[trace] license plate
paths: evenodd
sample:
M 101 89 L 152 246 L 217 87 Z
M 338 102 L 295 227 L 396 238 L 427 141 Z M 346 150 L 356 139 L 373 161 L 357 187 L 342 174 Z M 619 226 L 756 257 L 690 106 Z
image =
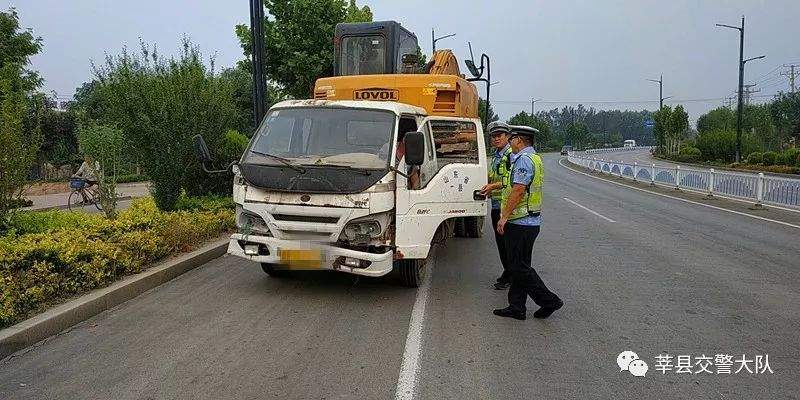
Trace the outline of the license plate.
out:
M 280 254 L 281 263 L 290 268 L 297 269 L 317 269 L 321 268 L 322 260 L 322 255 L 319 250 L 307 249 L 281 249 L 279 254 Z

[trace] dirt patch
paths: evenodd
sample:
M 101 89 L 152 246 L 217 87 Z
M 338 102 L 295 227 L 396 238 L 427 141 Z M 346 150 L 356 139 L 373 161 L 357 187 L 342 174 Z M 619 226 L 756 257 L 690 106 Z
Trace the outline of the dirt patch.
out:
M 68 182 L 38 182 L 40 183 L 35 183 L 28 187 L 23 191 L 23 196 L 32 196 L 52 194 L 59 193 L 65 193 L 70 191 L 69 184 Z

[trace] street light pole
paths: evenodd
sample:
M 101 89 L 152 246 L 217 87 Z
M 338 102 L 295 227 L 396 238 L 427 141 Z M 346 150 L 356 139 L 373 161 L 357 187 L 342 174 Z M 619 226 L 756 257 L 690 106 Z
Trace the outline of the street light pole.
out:
M 264 39 L 263 24 L 264 16 L 262 0 L 250 0 L 251 33 L 252 55 L 253 87 L 253 106 L 255 127 L 258 127 L 266 112 L 266 89 L 264 71 Z
M 649 81 L 654 82 L 659 84 L 659 109 L 660 111 L 663 107 L 663 100 L 665 99 L 663 96 L 663 74 L 661 74 L 659 80 L 650 79 L 646 79 Z
M 531 101 L 531 116 L 534 116 L 535 114 L 535 102 L 541 101 L 543 99 L 536 99 L 532 98 Z
M 738 93 L 737 110 L 737 123 L 736 150 L 735 159 L 737 163 L 741 162 L 741 142 L 743 110 L 743 103 L 744 71 L 746 62 L 763 58 L 766 56 L 761 56 L 748 59 L 747 60 L 743 59 L 744 34 L 745 30 L 745 17 L 742 15 L 740 27 L 722 24 L 716 24 L 716 26 L 739 30 L 740 35 L 739 62 Z
M 451 34 L 443 36 L 437 38 L 436 39 L 435 34 L 433 27 L 431 30 L 432 44 L 432 53 L 436 51 L 436 42 L 443 39 L 455 36 L 457 34 Z

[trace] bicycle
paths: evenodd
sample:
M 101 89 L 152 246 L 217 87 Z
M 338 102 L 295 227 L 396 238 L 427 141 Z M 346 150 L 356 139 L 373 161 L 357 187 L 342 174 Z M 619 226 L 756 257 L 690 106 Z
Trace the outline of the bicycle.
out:
M 93 205 L 99 210 L 102 210 L 99 200 L 99 194 L 96 188 L 86 187 L 88 181 L 83 178 L 70 178 L 70 184 L 71 192 L 68 198 L 68 209 L 71 211 L 79 210 L 86 206 Z

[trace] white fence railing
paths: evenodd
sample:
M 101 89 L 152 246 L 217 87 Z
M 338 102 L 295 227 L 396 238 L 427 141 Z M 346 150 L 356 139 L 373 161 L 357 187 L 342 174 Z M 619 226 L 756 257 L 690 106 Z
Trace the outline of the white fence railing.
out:
M 755 174 L 700 169 L 683 167 L 679 165 L 667 167 L 634 163 L 617 162 L 583 153 L 571 152 L 568 157 L 569 162 L 595 171 L 638 181 L 649 182 L 654 185 L 660 185 L 749 201 L 759 205 L 763 203 L 787 207 L 800 210 L 800 179 L 787 178 L 774 176 L 766 176 L 762 173 Z
M 583 154 L 594 154 L 607 153 L 627 151 L 631 151 L 642 150 L 647 149 L 648 150 L 652 148 L 652 146 L 635 146 L 633 147 L 625 147 L 607 148 L 595 149 L 585 150 Z

